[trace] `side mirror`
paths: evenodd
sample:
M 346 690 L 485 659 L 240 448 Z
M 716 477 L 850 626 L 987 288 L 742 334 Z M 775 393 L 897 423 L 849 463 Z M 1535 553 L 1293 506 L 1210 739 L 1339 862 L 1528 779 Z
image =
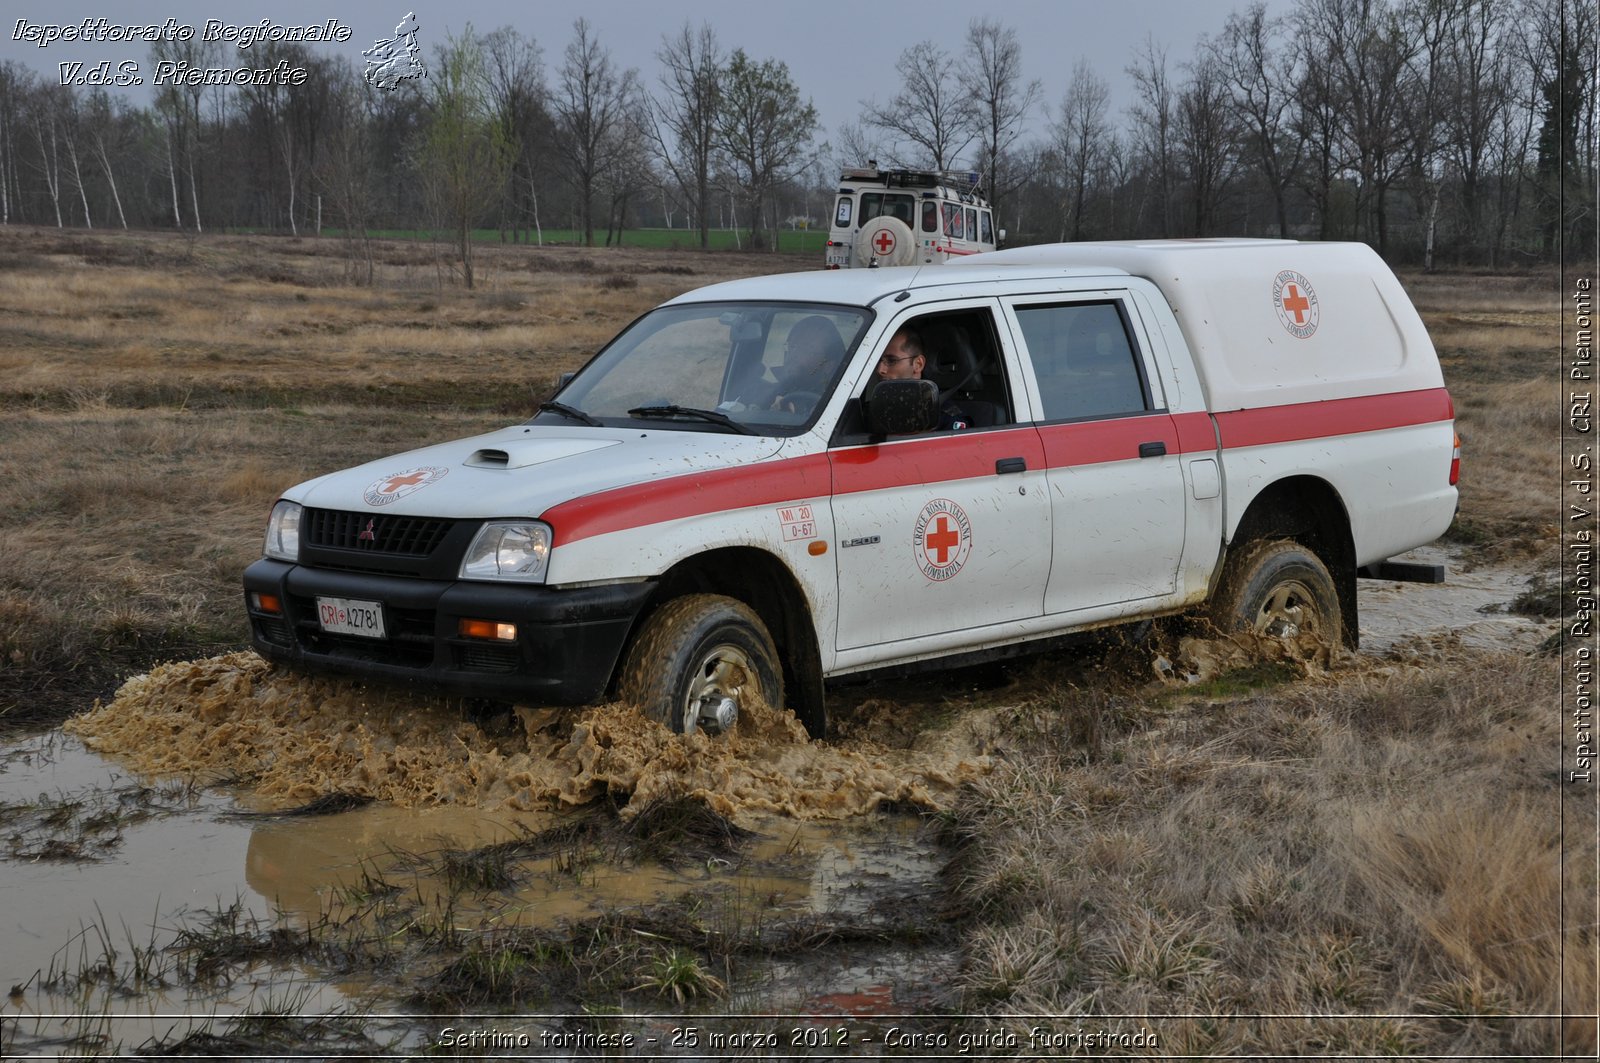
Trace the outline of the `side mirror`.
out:
M 558 392 L 566 387 L 566 386 L 576 375 L 574 371 L 569 371 L 559 374 L 556 384 L 556 391 Z
M 997 244 L 1006 240 L 1007 232 L 1004 228 L 997 229 Z
M 875 436 L 911 435 L 934 430 L 939 424 L 939 394 L 937 386 L 932 380 L 880 380 L 866 397 L 864 402 L 868 429 Z

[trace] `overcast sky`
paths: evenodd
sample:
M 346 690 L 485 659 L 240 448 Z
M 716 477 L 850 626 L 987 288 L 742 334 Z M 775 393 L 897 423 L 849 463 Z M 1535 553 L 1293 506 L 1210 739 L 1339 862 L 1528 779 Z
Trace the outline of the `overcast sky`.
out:
M 1248 0 L 1022 0 L 991 6 L 935 0 L 914 4 L 844 0 L 812 0 L 772 5 L 750 0 L 701 0 L 662 6 L 616 0 L 453 0 L 447 4 L 431 0 L 264 0 L 254 3 L 182 0 L 150 3 L 14 0 L 4 5 L 0 58 L 21 61 L 57 84 L 59 62 L 135 60 L 150 80 L 147 44 L 84 45 L 59 41 L 44 47 L 16 38 L 19 18 L 31 24 L 74 24 L 102 16 L 115 23 L 161 23 L 170 18 L 203 33 L 207 21 L 298 25 L 336 19 L 353 33 L 348 43 L 314 46 L 361 62 L 361 51 L 388 35 L 409 10 L 415 12 L 425 53 L 469 24 L 483 32 L 508 24 L 540 42 L 548 75 L 560 64 L 575 18 L 584 16 L 621 67 L 635 67 L 650 90 L 658 91 L 656 54 L 663 35 L 677 30 L 686 21 L 711 24 L 725 49 L 742 48 L 755 59 L 774 57 L 787 62 L 796 84 L 818 109 L 824 140 L 857 117 L 861 99 L 885 101 L 896 91 L 895 62 L 907 46 L 930 39 L 956 56 L 961 51 L 968 22 L 977 14 L 991 13 L 1019 33 L 1026 76 L 1040 80 L 1050 113 L 1058 106 L 1075 63 L 1082 57 L 1111 85 L 1114 118 L 1120 124 L 1133 92 L 1124 70 L 1148 37 L 1167 50 L 1176 77 L 1202 35 L 1218 33 L 1230 11 L 1244 7 Z M 228 66 L 251 66 L 251 53 L 228 46 Z M 1049 116 L 1042 109 L 1034 115 L 1030 134 L 1042 134 Z M 1288 0 L 1268 0 L 1271 12 L 1288 10 Z M 145 103 L 133 90 L 120 90 Z

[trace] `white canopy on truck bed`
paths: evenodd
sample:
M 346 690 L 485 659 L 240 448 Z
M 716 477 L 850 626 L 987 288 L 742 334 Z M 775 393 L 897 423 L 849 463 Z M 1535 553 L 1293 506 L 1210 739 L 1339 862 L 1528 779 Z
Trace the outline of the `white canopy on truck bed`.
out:
M 1212 412 L 1439 388 L 1443 379 L 1427 331 L 1389 267 L 1365 244 L 1232 239 L 1158 241 L 1096 242 L 1028 246 L 972 256 L 952 265 L 960 268 L 1027 267 L 1029 273 L 1057 268 L 1077 273 L 1087 266 L 1148 278 L 1164 293 L 1196 361 Z

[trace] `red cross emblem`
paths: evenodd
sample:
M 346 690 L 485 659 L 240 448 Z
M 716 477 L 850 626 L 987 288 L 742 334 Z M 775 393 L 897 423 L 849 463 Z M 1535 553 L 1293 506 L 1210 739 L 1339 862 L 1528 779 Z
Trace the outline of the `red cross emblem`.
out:
M 947 516 L 941 514 L 935 521 L 934 530 L 927 535 L 926 542 L 929 550 L 937 552 L 936 563 L 942 565 L 948 563 L 949 551 L 960 544 L 960 533 L 950 527 Z
M 965 564 L 972 544 L 971 522 L 963 508 L 952 499 L 938 498 L 929 501 L 920 513 L 913 532 L 913 541 L 918 568 L 932 582 L 942 582 L 956 576 Z
M 363 493 L 363 498 L 367 504 L 375 507 L 384 506 L 425 487 L 444 477 L 449 471 L 448 467 L 424 466 L 385 476 L 369 485 Z M 361 541 L 376 541 L 372 526 L 369 522 L 367 532 L 360 536 Z
M 399 475 L 388 478 L 381 490 L 384 493 L 390 493 L 403 486 L 418 484 L 428 479 L 430 474 L 425 470 L 420 470 L 407 475 Z
M 1274 279 L 1273 288 L 1274 307 L 1280 323 L 1289 334 L 1300 339 L 1310 338 L 1318 329 L 1320 318 L 1320 309 L 1318 297 L 1306 276 L 1294 270 L 1281 270 Z
M 1297 324 L 1304 324 L 1306 320 L 1306 311 L 1310 308 L 1310 303 L 1300 291 L 1297 285 L 1291 283 L 1285 286 L 1285 295 L 1283 299 L 1283 305 L 1286 310 L 1294 315 Z
M 896 243 L 894 235 L 888 229 L 882 229 L 872 238 L 872 245 L 880 256 L 886 256 L 893 252 Z

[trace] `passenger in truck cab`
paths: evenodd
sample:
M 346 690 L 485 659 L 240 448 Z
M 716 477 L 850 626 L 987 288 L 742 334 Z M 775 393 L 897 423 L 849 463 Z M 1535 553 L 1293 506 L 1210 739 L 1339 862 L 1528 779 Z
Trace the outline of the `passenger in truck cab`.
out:
M 914 326 L 906 325 L 897 330 L 888 343 L 876 366 L 876 380 L 901 380 L 922 379 L 927 360 L 923 337 Z M 948 397 L 941 403 L 940 420 L 936 430 L 941 431 L 960 430 L 968 427 L 968 421 L 962 410 Z
M 833 374 L 844 356 L 844 346 L 837 330 L 829 319 L 821 315 L 811 315 L 796 322 L 787 336 L 783 360 L 773 371 L 776 382 L 771 399 L 764 404 L 766 408 L 794 413 L 808 410 L 826 389 Z

